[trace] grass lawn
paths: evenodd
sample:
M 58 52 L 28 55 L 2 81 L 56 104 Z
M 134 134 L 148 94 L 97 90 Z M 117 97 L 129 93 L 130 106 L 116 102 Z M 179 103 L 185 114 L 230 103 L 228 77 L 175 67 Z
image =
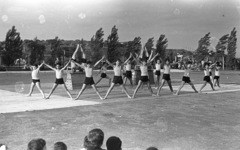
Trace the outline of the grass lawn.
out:
M 150 146 L 154 146 L 164 150 L 233 150 L 240 149 L 240 96 L 239 92 L 209 94 L 198 94 L 183 92 L 178 96 L 170 95 L 169 89 L 163 89 L 161 97 L 150 97 L 148 92 L 142 90 L 136 95 L 137 99 L 130 101 L 120 101 L 127 98 L 117 87 L 106 102 L 100 105 L 66 108 L 28 112 L 0 114 L 0 143 L 6 143 L 10 150 L 21 150 L 26 149 L 28 142 L 33 138 L 40 137 L 46 139 L 48 149 L 52 149 L 54 142 L 61 141 L 65 142 L 68 146 L 68 150 L 77 150 L 82 148 L 83 140 L 88 131 L 94 128 L 101 128 L 105 134 L 104 144 L 108 137 L 113 135 L 118 136 L 122 139 L 123 145 L 123 149 L 132 150 L 145 149 Z M 15 84 L 19 82 L 23 82 L 25 86 L 23 93 L 25 94 L 29 91 L 30 77 L 30 73 L 20 73 L 16 74 L 10 73 L 0 73 L 0 89 L 4 90 L 15 91 Z M 221 83 L 229 83 L 240 84 L 240 72 L 230 71 L 221 71 Z M 40 75 L 42 86 L 47 93 L 49 91 L 55 79 L 54 72 L 42 72 Z M 196 84 L 202 83 L 203 76 L 203 72 L 193 72 L 190 79 Z M 174 86 L 180 84 L 183 73 L 172 73 L 171 76 Z M 102 96 L 107 92 L 107 81 L 103 80 L 99 85 Z M 59 88 L 54 94 L 61 95 L 67 97 L 62 88 Z M 114 92 L 121 96 L 118 101 L 114 99 Z M 90 89 L 87 89 L 86 94 L 83 93 L 84 98 L 88 98 Z M 72 90 L 74 98 L 78 90 Z M 126 86 L 131 94 L 130 86 Z M 100 101 L 96 95 L 96 101 Z

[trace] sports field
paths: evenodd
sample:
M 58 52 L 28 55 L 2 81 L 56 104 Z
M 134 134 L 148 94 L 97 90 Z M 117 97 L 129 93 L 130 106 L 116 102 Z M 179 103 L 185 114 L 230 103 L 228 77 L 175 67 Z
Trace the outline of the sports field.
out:
M 233 150 L 240 149 L 240 79 L 240 72 L 236 71 L 221 71 L 221 78 L 222 87 L 213 93 L 208 84 L 201 94 L 195 94 L 192 90 L 190 86 L 186 85 L 183 89 L 179 96 L 171 95 L 167 86 L 164 87 L 160 97 L 151 97 L 145 85 L 137 94 L 135 99 L 128 99 L 119 87 L 114 88 L 108 99 L 103 101 L 99 100 L 98 97 L 90 88 L 85 91 L 79 101 L 72 101 L 60 86 L 49 100 L 42 100 L 39 92 L 35 89 L 32 97 L 24 97 L 28 92 L 30 85 L 30 72 L 26 73 L 0 73 L 0 88 L 1 92 L 0 103 L 0 143 L 6 143 L 10 150 L 21 150 L 26 149 L 28 142 L 33 138 L 40 137 L 46 139 L 48 149 L 52 149 L 54 142 L 59 141 L 65 142 L 70 150 L 77 150 L 82 148 L 83 140 L 88 131 L 94 128 L 101 128 L 105 134 L 105 140 L 110 136 L 119 136 L 123 142 L 123 149 L 131 150 L 135 150 L 145 149 L 150 146 L 155 146 L 163 150 Z M 40 72 L 41 83 L 45 93 L 48 93 L 55 79 L 54 72 Z M 203 72 L 191 72 L 191 78 L 198 91 L 202 83 Z M 182 73 L 177 72 L 172 72 L 171 77 L 175 91 L 181 83 Z M 104 96 L 108 88 L 106 80 L 102 80 L 98 87 L 101 95 Z M 70 91 L 74 98 L 79 90 Z M 128 91 L 132 95 L 133 91 L 127 86 Z M 98 77 L 94 77 L 95 81 Z M 152 90 L 156 93 L 156 89 Z

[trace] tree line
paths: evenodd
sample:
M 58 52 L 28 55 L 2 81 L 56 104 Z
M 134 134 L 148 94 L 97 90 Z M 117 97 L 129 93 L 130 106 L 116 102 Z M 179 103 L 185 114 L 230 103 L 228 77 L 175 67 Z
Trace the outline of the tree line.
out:
M 86 51 L 88 57 L 91 61 L 95 62 L 100 59 L 102 55 L 106 55 L 109 61 L 113 62 L 120 58 L 124 59 L 128 57 L 131 53 L 135 54 L 140 52 L 143 46 L 150 52 L 153 48 L 155 53 L 159 53 L 161 58 L 164 59 L 167 57 L 173 57 L 175 56 L 165 55 L 170 53 L 166 52 L 168 45 L 168 40 L 164 34 L 160 34 L 159 38 L 158 38 L 154 47 L 154 38 L 152 37 L 148 39 L 146 43 L 141 44 L 141 37 L 135 37 L 133 40 L 125 42 L 119 42 L 118 30 L 116 26 L 114 25 L 111 30 L 111 32 L 108 36 L 106 40 L 104 40 L 104 32 L 102 28 L 99 28 L 89 41 L 83 39 L 69 42 L 71 43 L 66 44 L 66 41 L 57 38 L 44 41 L 39 40 L 37 37 L 32 40 L 21 40 L 20 34 L 14 26 L 7 32 L 5 40 L 0 45 L 0 50 L 2 57 L 2 62 L 7 66 L 13 65 L 15 60 L 21 58 L 26 58 L 26 52 L 23 52 L 23 42 L 27 46 L 30 51 L 28 54 L 29 60 L 27 63 L 30 64 L 38 63 L 45 59 L 46 48 L 47 42 L 50 46 L 50 50 L 49 54 L 51 57 L 44 61 L 54 65 L 54 61 L 58 58 L 70 58 L 72 54 L 68 52 L 73 52 L 77 43 L 80 43 Z M 237 31 L 234 27 L 230 34 L 223 35 L 219 40 L 215 48 L 217 50 L 215 51 L 210 50 L 209 47 L 211 44 L 211 40 L 210 32 L 203 37 L 199 40 L 197 49 L 194 52 L 194 59 L 197 61 L 207 60 L 211 59 L 214 61 L 222 61 L 224 60 L 227 67 L 232 69 L 235 68 L 236 62 L 236 54 L 237 44 L 236 46 L 237 39 L 236 35 Z M 77 57 L 81 61 L 81 54 L 79 53 Z M 172 60 L 175 58 L 169 58 Z

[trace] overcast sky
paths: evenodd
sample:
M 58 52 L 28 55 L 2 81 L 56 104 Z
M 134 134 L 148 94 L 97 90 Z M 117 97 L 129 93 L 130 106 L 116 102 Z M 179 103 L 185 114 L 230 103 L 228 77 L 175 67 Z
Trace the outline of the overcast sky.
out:
M 240 47 L 240 0 L 0 0 L 0 41 L 4 41 L 7 31 L 14 25 L 21 34 L 22 39 L 32 39 L 36 37 L 43 40 L 53 38 L 57 36 L 61 39 L 69 39 L 73 40 L 82 38 L 86 40 L 90 39 L 101 26 L 104 31 L 104 38 L 106 39 L 114 25 L 118 28 L 118 32 L 120 41 L 128 41 L 133 39 L 138 36 L 142 37 L 142 43 L 146 43 L 147 39 L 154 36 L 155 43 L 161 34 L 165 34 L 168 41 L 168 48 L 184 48 L 190 50 L 195 50 L 198 44 L 199 39 L 209 32 L 211 32 L 212 44 L 216 46 L 217 39 L 225 34 L 229 34 L 234 26 L 238 30 L 238 50 Z M 240 50 L 237 51 L 237 56 L 240 57 Z

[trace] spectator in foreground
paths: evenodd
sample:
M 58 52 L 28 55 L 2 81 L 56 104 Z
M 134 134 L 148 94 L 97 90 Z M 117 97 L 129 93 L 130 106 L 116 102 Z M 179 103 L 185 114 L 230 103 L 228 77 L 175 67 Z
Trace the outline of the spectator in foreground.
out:
M 32 139 L 28 144 L 28 149 L 26 150 L 46 150 L 46 141 L 45 140 L 41 138 L 36 138 L 38 139 Z
M 112 137 L 109 137 L 106 143 L 107 150 L 122 150 L 122 142 L 119 137 L 114 136 L 110 136 Z
M 155 147 L 150 147 L 145 150 L 159 150 Z
M 7 150 L 7 146 L 3 144 L 0 144 L 0 150 Z
M 97 128 L 95 129 L 94 129 L 90 131 L 89 132 L 87 136 L 85 136 L 84 141 L 84 149 L 87 150 L 104 150 L 101 147 L 103 143 L 104 138 L 104 134 L 102 130 Z
M 67 150 L 67 145 L 65 143 L 61 142 L 56 142 L 54 145 L 54 150 Z

